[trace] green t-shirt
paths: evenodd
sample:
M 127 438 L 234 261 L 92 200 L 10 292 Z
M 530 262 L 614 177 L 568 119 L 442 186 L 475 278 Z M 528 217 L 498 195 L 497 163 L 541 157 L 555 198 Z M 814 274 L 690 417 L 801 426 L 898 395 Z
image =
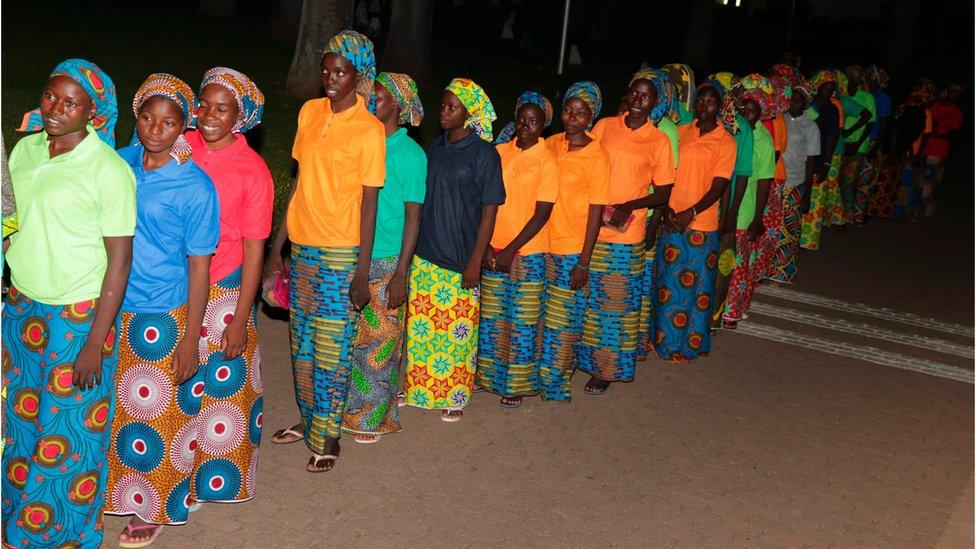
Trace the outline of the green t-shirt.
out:
M 11 236 L 6 259 L 11 269 L 13 285 L 28 297 L 49 305 L 71 304 L 99 297 L 108 262 L 103 237 L 133 236 L 136 218 L 135 177 L 129 166 L 110 146 L 101 140 L 90 125 L 87 136 L 70 152 L 50 158 L 46 132 L 29 135 L 17 143 L 10 156 L 9 165 L 17 207 L 19 230 Z
M 666 117 L 663 117 L 657 124 L 657 128 L 663 132 L 668 138 L 671 144 L 674 164 L 676 167 L 678 163 L 678 148 L 679 142 L 677 130 L 677 127 L 673 121 Z
M 753 152 L 754 142 L 753 129 L 749 123 L 744 117 L 737 113 L 736 117 L 740 131 L 734 135 L 736 143 L 736 160 L 732 180 L 739 176 L 751 176 L 753 171 Z
M 775 174 L 775 167 L 776 163 L 774 146 L 772 136 L 762 123 L 758 123 L 753 131 L 754 144 L 752 158 L 753 170 L 748 180 L 747 186 L 738 210 L 736 229 L 742 230 L 748 229 L 755 216 L 758 181 L 773 178 Z
M 840 96 L 840 100 L 844 109 L 844 126 L 845 130 L 850 128 L 860 119 L 862 111 L 867 110 L 870 114 L 869 122 L 876 122 L 876 108 L 873 96 L 865 90 L 859 89 L 853 96 Z M 845 143 L 853 143 L 860 139 L 864 132 L 866 124 L 850 135 L 843 139 Z M 858 151 L 860 153 L 866 153 L 870 147 L 870 139 L 865 139 Z
M 680 126 L 685 125 L 691 123 L 694 119 L 694 114 L 685 108 L 684 104 L 679 102 L 678 105 L 678 110 L 679 120 L 676 126 Z
M 427 159 L 423 150 L 413 139 L 408 136 L 405 128 L 399 128 L 386 139 L 386 179 L 383 187 L 379 192 L 377 208 L 377 217 L 372 258 L 375 259 L 399 256 L 405 222 L 405 203 L 410 202 L 423 204 L 426 191 Z

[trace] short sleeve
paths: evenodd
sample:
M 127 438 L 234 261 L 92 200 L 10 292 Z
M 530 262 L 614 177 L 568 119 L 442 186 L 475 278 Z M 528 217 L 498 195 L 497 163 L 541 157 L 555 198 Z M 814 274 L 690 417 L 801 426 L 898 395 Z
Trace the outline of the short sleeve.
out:
M 373 127 L 364 135 L 360 158 L 362 179 L 362 185 L 370 187 L 383 187 L 386 176 L 385 155 L 386 145 L 384 132 L 380 126 Z
M 805 125 L 808 134 L 807 139 L 807 145 L 806 156 L 818 156 L 821 152 L 821 145 L 820 132 L 819 128 L 816 124 L 811 122 L 811 123 Z
M 602 138 L 605 132 L 606 126 L 608 122 L 609 118 L 605 118 L 600 120 L 599 120 L 589 132 L 591 138 L 599 143 L 602 143 Z
M 727 137 L 723 141 L 719 150 L 719 156 L 714 170 L 711 175 L 712 178 L 720 178 L 729 179 L 733 172 L 736 160 L 736 145 L 734 139 Z
M 294 160 L 299 160 L 299 152 L 303 142 L 303 137 L 306 125 L 307 125 L 308 111 L 311 102 L 306 102 L 300 110 L 298 117 L 297 127 L 292 149 L 291 155 Z
M 186 229 L 185 239 L 186 245 L 186 252 L 188 256 L 210 255 L 215 252 L 219 239 L 220 228 L 219 221 L 219 205 L 216 190 L 209 178 L 204 178 L 203 182 L 197 184 L 198 191 L 188 194 L 188 200 L 181 212 L 181 221 Z
M 401 179 L 402 198 L 404 202 L 420 203 L 424 203 L 426 192 L 427 160 L 426 156 L 420 148 L 416 145 L 412 145 L 407 154 L 403 155 L 402 163 L 398 168 Z
M 537 190 L 536 202 L 540 202 L 555 203 L 558 195 L 558 169 L 555 161 L 547 152 L 543 157 L 539 172 L 540 181 Z
M 120 159 L 116 161 L 107 163 L 98 173 L 97 182 L 97 197 L 99 205 L 98 227 L 102 237 L 133 236 L 135 231 L 136 213 L 135 177 L 130 167 Z
M 608 156 L 604 153 L 588 165 L 590 173 L 590 182 L 588 188 L 588 200 L 590 205 L 608 205 L 610 202 L 609 192 L 610 178 L 610 164 Z
M 740 125 L 740 129 L 739 133 L 735 135 L 736 147 L 736 158 L 733 173 L 737 176 L 744 176 L 748 177 L 752 175 L 754 170 L 753 161 L 753 150 L 755 141 L 753 129 L 745 125 Z
M 782 115 L 779 115 L 773 119 L 773 125 L 774 129 L 773 136 L 774 150 L 782 154 L 786 149 L 788 142 L 788 128 Z
M 774 148 L 771 140 L 766 139 L 756 141 L 755 151 L 754 178 L 760 180 L 772 179 L 775 175 L 776 161 Z
M 251 175 L 245 182 L 242 209 L 240 213 L 239 224 L 242 238 L 257 240 L 269 238 L 271 228 L 271 222 L 274 200 L 274 187 L 272 177 L 265 164 L 260 160 L 260 165 L 256 162 Z
M 506 197 L 502 175 L 502 171 L 500 158 L 494 147 L 486 144 L 486 147 L 482 148 L 481 159 L 479 163 L 481 179 L 481 194 L 480 201 L 481 205 L 502 205 L 505 201 Z
M 652 183 L 656 186 L 666 186 L 674 183 L 675 173 L 675 166 L 672 153 L 670 141 L 665 135 L 663 139 L 657 140 L 653 153 L 654 159 L 654 168 L 652 178 Z

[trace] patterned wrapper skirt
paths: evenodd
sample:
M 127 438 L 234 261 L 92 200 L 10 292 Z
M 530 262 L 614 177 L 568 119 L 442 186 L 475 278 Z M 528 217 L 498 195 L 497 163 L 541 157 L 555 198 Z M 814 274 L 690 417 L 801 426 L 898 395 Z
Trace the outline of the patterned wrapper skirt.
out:
M 103 346 L 101 382 L 92 389 L 78 390 L 72 385 L 73 364 L 85 343 L 93 322 L 96 299 L 68 305 L 48 305 L 30 299 L 15 288 L 10 288 L 2 314 L 2 360 L 3 382 L 7 395 L 4 409 L 6 443 L 3 450 L 2 517 L 6 540 L 16 547 L 98 547 L 103 539 L 101 512 L 106 499 L 108 466 L 104 458 L 109 448 L 111 423 L 115 405 L 113 396 L 116 360 L 116 329 L 111 331 Z
M 122 312 L 121 319 L 116 397 L 118 404 L 112 427 L 112 440 L 109 455 L 109 492 L 105 513 L 120 515 L 135 515 L 144 521 L 162 524 L 182 524 L 187 521 L 189 498 L 197 448 L 206 444 L 211 451 L 218 450 L 199 428 L 199 415 L 208 369 L 202 364 L 193 377 L 176 387 L 173 383 L 174 376 L 170 371 L 178 343 L 182 339 L 186 325 L 186 305 L 170 311 L 154 313 Z M 226 444 L 245 436 L 245 418 L 228 414 L 219 443 Z M 224 479 L 237 495 L 243 481 L 240 471 L 228 461 L 229 466 Z
M 784 180 L 774 180 L 770 185 L 767 202 L 763 211 L 763 223 L 764 233 L 760 235 L 754 245 L 755 256 L 752 261 L 760 279 L 768 277 L 772 274 L 772 258 L 778 244 L 780 231 L 784 218 Z
M 946 165 L 946 158 L 928 156 L 922 164 L 919 180 L 920 196 L 923 206 L 923 211 L 926 216 L 930 216 L 935 213 L 941 184 L 943 179 Z
M 304 427 L 304 441 L 315 454 L 326 454 L 327 439 L 340 437 L 346 397 L 349 389 L 351 352 L 355 339 L 359 313 L 355 312 L 349 299 L 349 288 L 358 262 L 358 248 L 320 248 L 293 244 L 290 271 L 290 329 L 291 351 L 296 398 Z
M 842 159 L 839 181 L 842 202 L 844 210 L 845 222 L 850 223 L 855 222 L 856 209 L 859 181 L 859 176 L 861 171 L 863 156 L 859 155 L 844 156 Z
M 873 193 L 870 197 L 868 212 L 870 216 L 884 219 L 892 217 L 898 180 L 901 174 L 902 159 L 890 154 L 881 159 Z
M 893 219 L 900 221 L 906 221 L 915 218 L 922 207 L 920 188 L 918 184 L 918 170 L 910 160 L 901 162 L 898 177 L 893 210 Z
M 713 300 L 714 304 L 710 325 L 714 328 L 720 327 L 722 318 L 731 289 L 731 278 L 737 265 L 737 241 L 736 236 L 738 232 L 720 236 L 718 252 L 718 264 L 715 279 L 715 288 Z
M 570 382 L 575 369 L 576 358 L 581 340 L 589 290 L 589 284 L 578 290 L 573 290 L 570 286 L 572 269 L 579 263 L 580 254 L 559 255 L 555 254 L 547 254 L 547 280 L 545 306 L 542 325 L 543 341 L 540 359 L 540 392 L 543 399 L 557 401 L 568 401 L 571 397 L 571 389 Z
M 825 211 L 823 224 L 826 226 L 839 226 L 847 223 L 847 217 L 842 196 L 839 179 L 842 162 L 842 156 L 839 154 L 834 154 L 831 159 L 827 176 L 827 184 L 826 193 L 824 197 L 824 205 Z
M 826 222 L 826 212 L 825 201 L 828 185 L 827 179 L 821 179 L 820 175 L 815 173 L 812 182 L 809 211 L 801 217 L 801 224 L 800 247 L 804 249 L 813 250 L 819 249 L 820 238 L 823 226 Z
M 790 189 L 783 189 L 783 216 L 772 257 L 768 278 L 774 281 L 784 283 L 792 282 L 796 274 L 796 253 L 799 246 L 801 227 L 801 211 L 803 191 L 803 184 Z
M 658 292 L 655 315 L 656 323 L 656 335 L 655 350 L 661 359 L 691 360 L 708 353 L 711 344 L 709 326 L 718 257 L 719 235 L 717 231 L 705 232 L 692 230 L 682 233 L 663 230 L 658 242 L 658 253 L 657 270 Z
M 372 259 L 369 275 L 370 302 L 362 312 L 358 325 L 355 345 L 352 350 L 352 366 L 351 379 L 342 426 L 343 431 L 364 434 L 386 434 L 401 431 L 396 400 L 400 388 L 399 371 L 405 325 L 406 303 L 393 311 L 387 308 L 387 288 L 397 268 L 398 257 Z
M 224 330 L 232 320 L 240 299 L 241 268 L 210 286 L 210 294 L 203 324 L 200 352 L 200 367 L 203 371 L 203 393 L 198 421 L 199 429 L 193 473 L 191 477 L 191 497 L 197 501 L 238 502 L 253 498 L 255 493 L 258 452 L 263 424 L 263 388 L 260 369 L 260 351 L 256 320 L 256 306 L 252 304 L 246 326 L 247 342 L 240 356 L 226 360 L 220 346 Z
M 461 273 L 442 268 L 415 255 L 411 268 L 407 326 L 407 362 L 404 391 L 407 405 L 430 409 L 460 410 L 470 403 L 478 354 L 479 288 L 461 289 Z
M 645 262 L 644 243 L 624 244 L 597 242 L 590 260 L 589 292 L 583 330 L 582 341 L 579 347 L 577 362 L 578 369 L 604 381 L 632 381 L 635 374 L 641 306 L 641 299 L 644 280 L 643 272 Z
M 656 290 L 655 274 L 656 246 L 645 247 L 645 255 L 643 277 L 641 293 L 641 308 L 639 321 L 638 344 L 638 360 L 645 360 L 648 355 L 653 352 L 653 338 L 651 332 L 655 324 L 653 319 L 654 305 Z
M 747 230 L 737 229 L 735 233 L 736 242 L 735 247 L 734 269 L 730 280 L 727 299 L 724 307 L 720 312 L 723 320 L 738 322 L 745 318 L 751 303 L 751 298 L 755 287 L 758 282 L 758 273 L 755 267 L 755 243 L 749 239 Z M 723 259 L 719 258 L 720 270 Z
M 478 353 L 477 382 L 486 390 L 502 396 L 526 396 L 538 394 L 541 390 L 539 363 L 542 341 L 541 317 L 543 313 L 546 278 L 546 254 L 539 253 L 516 257 L 508 274 L 486 270 L 482 272 Z
M 856 187 L 855 204 L 855 221 L 858 223 L 865 223 L 868 213 L 870 196 L 873 194 L 878 171 L 876 165 L 868 160 L 866 156 L 862 156 L 862 161 L 858 169 L 858 173 L 855 183 Z

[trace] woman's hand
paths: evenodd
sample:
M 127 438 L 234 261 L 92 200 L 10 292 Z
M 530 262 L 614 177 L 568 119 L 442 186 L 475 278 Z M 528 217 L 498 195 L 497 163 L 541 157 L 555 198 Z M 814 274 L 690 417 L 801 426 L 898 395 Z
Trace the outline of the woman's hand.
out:
M 480 283 L 481 271 L 481 265 L 478 263 L 469 261 L 462 274 L 461 288 L 466 290 L 478 287 Z
M 370 296 L 368 282 L 368 275 L 357 268 L 350 285 L 349 298 L 356 311 L 362 311 L 370 301 Z
M 262 279 L 267 279 L 279 273 L 284 273 L 284 263 L 280 253 L 274 250 L 271 250 L 265 262 Z
M 495 255 L 494 268 L 493 270 L 504 273 L 509 273 L 515 257 L 515 251 L 507 247 L 506 247 Z
M 607 224 L 609 227 L 620 228 L 626 223 L 633 211 L 633 207 L 626 203 L 620 203 L 622 204 L 613 205 L 614 212 Z
M 236 315 L 233 320 L 225 327 L 221 339 L 221 348 L 225 360 L 234 359 L 242 354 L 247 344 L 247 319 Z
M 398 271 L 393 276 L 388 284 L 386 289 L 387 307 L 390 310 L 396 310 L 406 302 L 408 295 L 408 289 L 407 285 L 406 274 Z
M 763 224 L 761 216 L 757 215 L 754 219 L 750 225 L 748 229 L 748 237 L 750 241 L 754 241 L 761 237 L 765 230 Z
M 694 220 L 695 215 L 692 209 L 688 209 L 674 213 L 671 217 L 671 224 L 674 232 L 685 232 L 690 224 Z
M 578 290 L 583 288 L 588 284 L 589 272 L 589 268 L 578 264 L 571 269 L 570 278 L 570 288 L 573 290 Z
M 483 268 L 489 270 L 495 270 L 496 260 L 496 254 L 492 246 L 487 246 L 482 262 Z
M 82 390 L 93 388 L 101 382 L 102 372 L 102 345 L 88 339 L 77 357 L 73 366 L 73 371 L 72 384 Z
M 187 337 L 185 334 L 177 345 L 172 361 L 171 372 L 174 376 L 174 385 L 179 385 L 190 379 L 196 374 L 199 364 L 199 337 Z

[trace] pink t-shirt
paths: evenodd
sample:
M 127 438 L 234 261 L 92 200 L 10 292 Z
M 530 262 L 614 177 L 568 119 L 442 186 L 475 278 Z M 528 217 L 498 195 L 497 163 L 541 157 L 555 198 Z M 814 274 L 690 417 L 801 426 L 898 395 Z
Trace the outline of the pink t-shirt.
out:
M 243 239 L 267 239 L 270 233 L 274 196 L 273 180 L 265 162 L 247 143 L 243 135 L 237 133 L 232 144 L 220 150 L 211 150 L 197 130 L 190 130 L 185 135 L 192 148 L 192 158 L 211 178 L 217 191 L 220 210 L 220 239 L 210 267 L 210 283 L 216 283 L 243 265 Z

